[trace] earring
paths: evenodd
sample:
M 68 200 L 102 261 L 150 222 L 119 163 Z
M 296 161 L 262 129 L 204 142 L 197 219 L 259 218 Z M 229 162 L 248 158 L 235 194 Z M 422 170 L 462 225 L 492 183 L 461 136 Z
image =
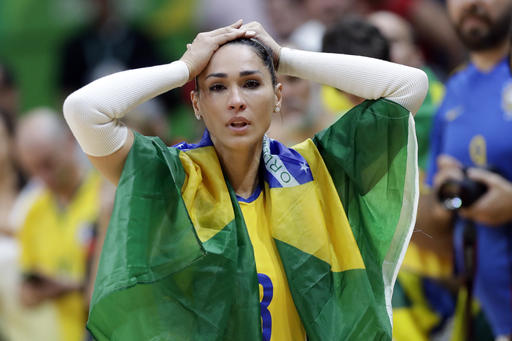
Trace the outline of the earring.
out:
M 197 120 L 201 120 L 201 115 L 200 114 L 196 114 L 195 116 Z
M 276 113 L 279 113 L 280 111 L 280 107 L 278 106 L 277 105 L 274 109 L 275 114 Z

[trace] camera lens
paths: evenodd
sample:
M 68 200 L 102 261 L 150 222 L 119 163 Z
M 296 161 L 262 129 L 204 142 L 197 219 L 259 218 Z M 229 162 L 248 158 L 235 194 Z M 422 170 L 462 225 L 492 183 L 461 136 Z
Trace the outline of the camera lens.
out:
M 453 180 L 449 179 L 440 186 L 438 193 L 438 198 L 441 203 L 446 209 L 451 210 L 455 210 L 461 208 L 462 206 L 461 191 L 462 193 L 461 184 L 462 182 L 457 180 Z
M 458 197 L 454 197 L 452 198 L 448 198 L 446 199 L 442 202 L 445 207 L 449 210 L 456 210 L 462 207 L 462 199 Z
M 474 181 L 467 177 L 465 177 L 461 180 L 448 180 L 440 186 L 438 193 L 438 198 L 445 208 L 449 210 L 456 210 L 463 207 L 468 207 L 481 197 L 487 190 L 487 186 L 483 183 Z

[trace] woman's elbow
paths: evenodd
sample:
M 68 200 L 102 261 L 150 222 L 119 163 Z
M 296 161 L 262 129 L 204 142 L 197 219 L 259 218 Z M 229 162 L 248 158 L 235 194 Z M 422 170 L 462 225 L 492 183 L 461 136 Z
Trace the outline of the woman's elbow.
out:
M 83 112 L 84 102 L 79 94 L 78 95 L 76 91 L 68 95 L 63 104 L 63 113 L 65 118 L 68 123 L 79 115 L 80 112 Z
M 424 100 L 428 92 L 429 84 L 428 76 L 427 75 L 423 70 L 417 69 L 416 68 L 417 72 L 415 72 L 414 80 L 414 84 L 417 100 L 417 106 L 416 110 L 412 112 L 414 116 L 423 103 Z
M 418 110 L 419 110 L 426 96 L 428 91 L 429 83 L 427 74 L 423 71 L 415 68 L 414 71 L 409 73 L 406 88 L 410 89 L 405 91 L 408 95 L 406 96 L 409 97 L 406 101 L 408 103 L 407 107 L 414 116 Z

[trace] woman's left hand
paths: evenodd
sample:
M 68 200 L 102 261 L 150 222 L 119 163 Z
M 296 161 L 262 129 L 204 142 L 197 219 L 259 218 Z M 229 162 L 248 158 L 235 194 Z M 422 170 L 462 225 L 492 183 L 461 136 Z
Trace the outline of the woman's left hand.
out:
M 244 25 L 242 25 L 241 29 L 252 33 L 252 32 L 256 33 L 251 37 L 258 40 L 271 49 L 274 64 L 277 68 L 279 64 L 279 60 L 282 47 L 266 32 L 262 25 L 258 22 L 254 21 Z

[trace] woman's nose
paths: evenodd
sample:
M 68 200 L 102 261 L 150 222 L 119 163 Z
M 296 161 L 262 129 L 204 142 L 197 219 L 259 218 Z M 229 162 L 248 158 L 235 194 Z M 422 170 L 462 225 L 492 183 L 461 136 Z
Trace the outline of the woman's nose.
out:
M 246 104 L 244 99 L 238 88 L 235 87 L 230 90 L 228 105 L 230 110 L 240 111 L 245 109 L 246 108 Z

